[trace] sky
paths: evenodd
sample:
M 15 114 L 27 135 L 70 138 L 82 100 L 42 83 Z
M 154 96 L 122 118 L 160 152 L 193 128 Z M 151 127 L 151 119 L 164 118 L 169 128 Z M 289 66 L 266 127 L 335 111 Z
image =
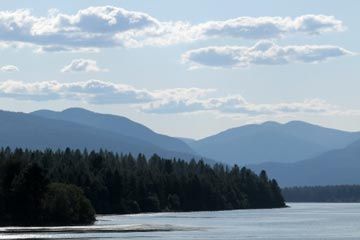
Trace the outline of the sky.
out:
M 46 1 L 2 0 L 0 6 L 0 109 L 12 111 L 29 112 L 41 109 L 62 110 L 71 107 L 81 107 L 98 112 L 121 115 L 143 124 L 158 132 L 174 136 L 199 139 L 233 127 L 267 121 L 287 122 L 294 120 L 302 120 L 328 127 L 352 131 L 360 130 L 360 55 L 359 0 L 339 1 L 332 0 L 300 1 L 273 0 L 269 1 L 214 0 L 180 1 L 156 0 L 100 0 Z

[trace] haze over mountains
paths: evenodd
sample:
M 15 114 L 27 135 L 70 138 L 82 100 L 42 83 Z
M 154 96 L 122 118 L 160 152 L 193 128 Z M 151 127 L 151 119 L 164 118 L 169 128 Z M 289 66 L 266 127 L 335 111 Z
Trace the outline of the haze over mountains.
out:
M 108 131 L 114 133 L 120 134 L 123 136 L 127 136 L 142 140 L 171 151 L 195 154 L 195 152 L 186 144 L 179 139 L 156 133 L 150 129 L 125 117 L 107 114 L 101 114 L 79 108 L 71 108 L 60 112 L 45 110 L 41 110 L 30 113 L 32 114 L 46 118 L 67 121 L 84 125 Z
M 131 153 L 135 155 L 142 153 L 148 156 L 157 154 L 165 158 L 179 158 L 187 160 L 203 158 L 212 163 L 212 159 L 229 165 L 236 164 L 242 166 L 246 165 L 257 171 L 265 169 L 271 177 L 277 178 L 281 186 L 308 185 L 350 184 L 360 184 L 360 132 L 349 132 L 326 128 L 304 122 L 295 121 L 284 124 L 273 122 L 266 122 L 262 124 L 253 124 L 227 130 L 218 134 L 199 140 L 184 138 L 176 138 L 156 133 L 145 126 L 124 117 L 106 114 L 101 114 L 78 108 L 71 108 L 60 112 L 45 110 L 36 111 L 28 114 L 0 111 L 0 146 L 14 148 L 18 147 L 34 149 L 57 148 L 63 149 L 67 147 L 92 150 L 105 149 L 121 153 Z
M 227 130 L 218 134 L 193 142 L 187 142 L 191 147 L 200 154 L 219 161 L 224 161 L 229 164 L 254 164 L 266 162 L 294 162 L 317 156 L 317 155 L 330 150 L 343 148 L 357 140 L 360 139 L 360 132 L 347 132 L 323 127 L 299 121 L 294 121 L 284 124 L 273 122 L 266 122 L 262 124 L 253 124 Z
M 158 134 L 143 126 L 125 118 L 108 115 L 97 114 L 83 109 L 69 109 L 62 112 L 40 111 L 29 114 L 0 111 L 0 144 L 4 147 L 9 146 L 13 148 L 18 147 L 34 149 L 41 149 L 50 148 L 55 149 L 59 148 L 63 149 L 67 147 L 92 150 L 101 148 L 121 153 L 131 153 L 135 155 L 142 153 L 148 156 L 155 154 L 169 158 L 182 158 L 188 160 L 192 158 L 200 159 L 185 143 L 177 139 Z M 137 138 L 142 135 L 143 133 L 144 138 Z M 76 123 L 77 118 L 80 123 Z
M 356 141 L 356 142 L 343 149 L 329 151 L 313 158 L 293 163 L 265 163 L 251 166 L 249 167 L 258 172 L 265 168 L 270 176 L 274 176 L 283 187 L 288 186 L 314 186 L 337 185 L 343 185 L 360 184 L 360 141 Z
M 224 159 L 225 163 L 233 164 L 246 165 L 256 171 L 266 170 L 269 176 L 276 178 L 279 183 L 282 187 L 287 186 L 335 185 L 342 184 L 360 184 L 360 132 L 349 132 L 326 128 L 300 121 L 294 121 L 284 124 L 273 122 L 266 122 L 262 124 L 253 124 L 227 130 L 216 135 L 193 142 L 188 142 L 198 153 L 216 160 Z

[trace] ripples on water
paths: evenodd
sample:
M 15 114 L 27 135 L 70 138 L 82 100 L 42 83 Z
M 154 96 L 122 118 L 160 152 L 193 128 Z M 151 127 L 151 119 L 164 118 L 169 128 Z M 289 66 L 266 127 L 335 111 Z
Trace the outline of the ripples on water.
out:
M 243 239 L 280 240 L 305 240 L 309 239 L 324 240 L 335 240 L 352 239 L 360 240 L 360 204 L 333 204 L 308 203 L 304 204 L 290 204 L 291 208 L 262 210 L 247 210 L 211 212 L 177 213 L 167 213 L 151 214 L 98 216 L 98 220 L 94 226 L 86 227 L 62 227 L 40 228 L 0 228 L 0 239 L 127 239 L 155 239 L 178 240 L 182 239 L 211 240 Z

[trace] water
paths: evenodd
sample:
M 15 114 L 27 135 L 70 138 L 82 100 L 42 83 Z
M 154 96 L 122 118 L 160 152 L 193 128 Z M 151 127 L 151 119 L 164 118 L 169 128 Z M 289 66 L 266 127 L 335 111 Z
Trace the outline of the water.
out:
M 247 210 L 212 212 L 170 213 L 128 215 L 98 216 L 98 220 L 94 226 L 90 227 L 37 228 L 0 228 L 0 239 L 121 239 L 151 239 L 178 240 L 182 239 L 205 240 L 247 239 L 268 240 L 305 240 L 309 239 L 328 240 L 360 239 L 360 204 L 354 203 L 305 203 L 301 204 L 289 204 L 291 208 L 262 210 Z

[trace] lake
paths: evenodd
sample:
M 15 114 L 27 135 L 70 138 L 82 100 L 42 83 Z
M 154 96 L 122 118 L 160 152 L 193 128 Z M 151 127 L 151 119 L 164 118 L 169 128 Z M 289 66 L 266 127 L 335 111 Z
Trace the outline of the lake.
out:
M 360 204 L 356 203 L 291 203 L 289 208 L 261 210 L 245 210 L 210 212 L 170 213 L 127 215 L 98 216 L 98 220 L 94 226 L 86 227 L 27 228 L 0 228 L 0 239 L 107 239 L 111 238 L 118 239 L 160 239 L 169 240 L 192 239 L 202 240 L 211 239 L 215 240 L 234 239 L 243 239 L 290 240 L 321 239 L 341 240 L 348 239 L 360 239 Z

